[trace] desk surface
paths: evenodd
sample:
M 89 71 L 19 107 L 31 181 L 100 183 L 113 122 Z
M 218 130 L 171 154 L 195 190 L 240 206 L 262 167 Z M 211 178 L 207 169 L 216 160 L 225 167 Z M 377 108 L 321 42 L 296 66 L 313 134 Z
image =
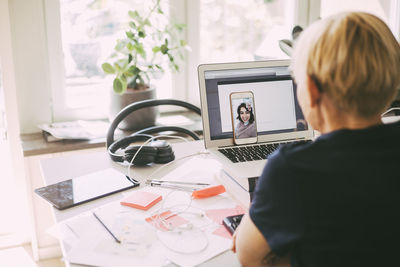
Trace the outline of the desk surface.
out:
M 83 175 L 110 167 L 115 168 L 127 174 L 127 168 L 111 161 L 105 151 L 103 152 L 89 153 L 55 158 L 45 159 L 41 161 L 42 174 L 46 184 L 50 184 L 62 181 L 74 177 Z M 66 210 L 60 211 L 53 208 L 56 222 L 60 222 L 67 219 L 108 203 L 119 200 L 123 197 L 122 192 L 96 200 Z M 186 142 L 173 144 L 174 151 L 177 159 L 182 157 L 204 149 L 203 141 Z M 230 250 L 202 264 L 201 266 L 240 266 L 236 257 Z M 134 178 L 140 181 L 142 181 L 155 170 L 155 167 L 142 167 L 140 168 L 131 169 Z M 169 171 L 168 167 L 162 170 L 155 175 L 154 179 L 163 177 Z M 61 239 L 60 242 L 65 257 L 70 249 Z M 69 266 L 82 266 L 72 264 Z
M 100 138 L 89 140 L 63 140 L 56 142 L 46 142 L 43 137 L 41 132 L 28 134 L 22 134 L 21 137 L 22 145 L 24 156 L 33 156 L 37 155 L 61 152 L 78 150 L 102 147 L 105 147 L 105 138 Z M 202 125 L 200 116 L 192 112 L 183 111 L 185 112 L 170 112 L 161 114 L 157 121 L 157 125 L 170 125 L 169 119 L 180 120 L 182 116 L 188 121 L 183 121 L 181 124 L 177 125 L 193 131 L 201 135 L 202 133 Z M 180 118 L 176 118 L 177 116 L 181 116 Z M 178 121 L 174 121 L 175 125 Z M 130 135 L 130 132 L 125 133 Z

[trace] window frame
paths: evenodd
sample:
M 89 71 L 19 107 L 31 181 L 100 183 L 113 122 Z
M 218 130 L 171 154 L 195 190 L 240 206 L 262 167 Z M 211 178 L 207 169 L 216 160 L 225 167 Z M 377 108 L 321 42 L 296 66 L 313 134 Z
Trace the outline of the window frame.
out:
M 54 121 L 62 121 L 84 119 L 103 119 L 108 117 L 108 108 L 104 109 L 104 112 L 100 113 L 94 108 L 68 108 L 66 104 L 66 97 L 65 70 L 62 46 L 61 18 L 60 9 L 60 0 L 44 0 L 45 24 L 47 35 L 47 42 L 50 79 L 52 116 Z M 179 73 L 172 72 L 172 98 L 183 100 L 187 100 L 186 95 L 186 63 Z M 179 23 L 186 23 L 186 5 L 187 1 L 183 0 L 170 0 L 169 5 L 171 19 Z M 161 107 L 161 111 L 173 111 L 174 109 L 167 107 Z M 187 36 L 187 28 L 183 34 Z M 110 84 L 110 90 L 112 90 L 112 84 Z

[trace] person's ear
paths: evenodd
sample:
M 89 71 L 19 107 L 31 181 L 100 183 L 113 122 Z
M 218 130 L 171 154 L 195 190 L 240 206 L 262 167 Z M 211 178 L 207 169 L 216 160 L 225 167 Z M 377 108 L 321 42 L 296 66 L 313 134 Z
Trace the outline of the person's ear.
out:
M 308 95 L 307 93 L 309 100 L 308 98 L 311 107 L 314 107 L 319 104 L 321 97 L 321 93 L 315 81 L 309 76 L 307 76 L 307 89 Z

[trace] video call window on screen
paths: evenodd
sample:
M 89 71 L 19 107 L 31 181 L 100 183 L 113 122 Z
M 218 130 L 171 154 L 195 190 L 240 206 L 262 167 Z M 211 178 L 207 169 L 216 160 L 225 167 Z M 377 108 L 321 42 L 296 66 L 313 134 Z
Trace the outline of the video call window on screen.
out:
M 231 105 L 232 127 L 234 127 L 235 139 L 256 137 L 257 133 L 256 120 L 254 112 L 255 112 L 253 97 L 237 98 L 233 98 L 231 94 Z
M 250 91 L 254 94 L 255 115 L 257 126 L 257 132 L 259 136 L 264 134 L 292 132 L 307 129 L 303 114 L 297 102 L 296 89 L 287 67 L 275 67 L 271 68 L 262 68 L 208 71 L 205 73 L 208 109 L 210 121 L 210 134 L 212 140 L 222 139 L 233 136 L 232 122 L 230 102 L 230 94 L 236 92 L 241 92 Z

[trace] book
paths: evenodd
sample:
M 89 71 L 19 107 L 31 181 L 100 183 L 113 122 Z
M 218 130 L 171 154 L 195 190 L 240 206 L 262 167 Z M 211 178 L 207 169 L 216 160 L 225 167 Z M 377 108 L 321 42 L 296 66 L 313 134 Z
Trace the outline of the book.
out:
M 45 141 L 48 142 L 55 142 L 64 140 L 65 139 L 58 138 L 50 134 L 49 132 L 42 130 L 42 134 Z
M 255 186 L 254 185 L 253 190 L 249 191 L 239 184 L 236 179 L 231 176 L 223 170 L 221 170 L 217 176 L 216 179 L 224 185 L 228 194 L 241 205 L 247 209 L 250 205 L 253 198 Z M 256 183 L 256 180 L 253 182 Z

